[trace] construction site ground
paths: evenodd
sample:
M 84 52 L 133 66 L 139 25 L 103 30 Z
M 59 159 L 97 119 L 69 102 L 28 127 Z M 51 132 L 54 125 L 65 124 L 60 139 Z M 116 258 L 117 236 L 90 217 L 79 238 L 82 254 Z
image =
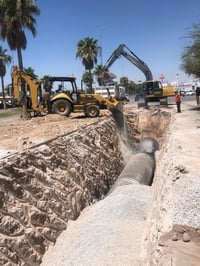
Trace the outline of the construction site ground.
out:
M 156 155 L 158 162 L 155 177 L 155 185 L 151 187 L 144 187 L 135 194 L 130 188 L 125 193 L 119 190 L 118 194 L 112 195 L 118 210 L 113 216 L 109 216 L 109 200 L 99 202 L 83 211 L 82 215 L 76 221 L 71 223 L 66 231 L 60 237 L 54 246 L 46 254 L 42 265 L 62 266 L 71 265 L 79 266 L 102 265 L 120 266 L 157 265 L 195 266 L 200 265 L 200 148 L 200 107 L 196 106 L 195 99 L 182 102 L 182 112 L 177 114 L 175 105 L 171 105 L 172 117 L 166 136 L 166 148 Z M 91 120 L 80 115 L 74 114 L 68 119 L 55 115 L 40 117 L 25 121 L 21 120 L 18 116 L 0 119 L 0 158 L 15 153 L 53 137 L 73 131 L 88 124 Z M 136 199 L 143 197 L 144 201 L 150 202 L 152 198 L 151 188 L 155 191 L 159 186 L 159 178 L 167 177 L 163 186 L 163 191 L 157 191 L 157 196 L 153 200 L 153 205 L 143 211 L 147 219 L 143 219 L 140 214 L 134 211 L 135 207 L 144 208 L 140 204 L 131 208 L 124 209 L 123 201 L 126 200 L 126 206 Z M 110 113 L 106 109 L 99 118 L 95 118 L 98 122 Z M 92 251 L 90 243 L 96 236 L 96 246 Z M 109 232 L 117 235 L 110 238 L 114 241 L 107 243 Z M 104 231 L 105 240 L 101 237 L 106 223 L 110 227 Z M 117 222 L 111 218 L 121 217 Z M 97 232 L 94 226 L 95 221 L 97 225 Z M 137 107 L 133 103 L 133 109 Z M 164 200 L 160 198 L 161 193 Z M 131 106 L 131 101 L 127 106 Z M 162 163 L 159 163 L 160 157 Z

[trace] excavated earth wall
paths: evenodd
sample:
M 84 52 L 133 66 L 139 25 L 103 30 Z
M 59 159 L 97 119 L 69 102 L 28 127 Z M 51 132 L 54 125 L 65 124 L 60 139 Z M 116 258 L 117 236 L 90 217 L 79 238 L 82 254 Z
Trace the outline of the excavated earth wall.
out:
M 42 258 L 49 246 L 56 242 L 57 237 L 67 228 L 67 221 L 76 219 L 84 208 L 103 198 L 121 172 L 125 164 L 127 151 L 129 148 L 133 149 L 136 142 L 146 137 L 153 137 L 162 145 L 164 142 L 164 134 L 170 119 L 170 112 L 157 109 L 153 110 L 139 111 L 135 112 L 127 108 L 124 123 L 120 131 L 112 117 L 106 117 L 105 120 L 98 122 L 77 130 L 69 134 L 62 135 L 19 153 L 14 154 L 0 161 L 0 265 L 12 266 L 17 265 L 28 265 L 35 266 L 40 265 Z M 130 141 L 124 142 L 125 137 Z M 127 142 L 129 146 L 127 149 Z

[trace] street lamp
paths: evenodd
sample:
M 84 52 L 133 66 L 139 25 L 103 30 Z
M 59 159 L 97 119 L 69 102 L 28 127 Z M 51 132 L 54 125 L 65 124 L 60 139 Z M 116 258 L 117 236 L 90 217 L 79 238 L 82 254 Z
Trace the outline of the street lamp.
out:
M 101 28 L 100 31 L 100 42 L 101 52 L 100 57 L 101 55 L 101 65 L 103 65 L 103 49 L 102 45 L 103 47 L 102 38 L 102 33 L 104 29 L 105 28 Z

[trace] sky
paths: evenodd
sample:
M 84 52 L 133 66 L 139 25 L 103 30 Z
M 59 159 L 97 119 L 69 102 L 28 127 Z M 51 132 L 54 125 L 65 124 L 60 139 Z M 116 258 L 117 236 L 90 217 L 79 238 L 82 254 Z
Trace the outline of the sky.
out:
M 98 41 L 98 45 L 102 47 L 102 56 L 98 56 L 98 64 L 102 63 L 104 65 L 112 53 L 120 44 L 124 44 L 132 51 L 143 61 L 147 64 L 151 71 L 155 80 L 159 80 L 162 74 L 169 83 L 176 81 L 178 77 L 180 83 L 187 82 L 192 80 L 180 70 L 181 59 L 181 55 L 185 46 L 189 44 L 189 39 L 185 38 L 194 23 L 200 23 L 200 0 L 168 0 L 164 1 L 160 0 L 125 0 L 121 1 L 111 0 L 59 0 L 55 1 L 49 0 L 37 0 L 36 3 L 40 10 L 40 15 L 36 17 L 37 25 L 36 23 L 37 34 L 34 38 L 29 31 L 26 33 L 27 39 L 27 49 L 22 51 L 24 68 L 32 67 L 40 79 L 45 75 L 56 76 L 75 76 L 77 79 L 77 84 L 80 88 L 81 77 L 85 70 L 80 58 L 76 58 L 77 45 L 79 41 L 87 37 L 92 38 Z M 134 65 L 122 56 L 113 63 L 109 70 L 117 76 L 116 81 L 125 76 L 136 83 L 141 80 L 145 80 L 143 73 Z M 7 73 L 5 77 L 5 85 L 11 83 L 11 77 L 10 75 L 12 66 L 18 64 L 16 55 L 16 51 L 10 51 L 6 43 L 1 41 L 0 44 L 13 57 L 12 64 L 7 67 Z

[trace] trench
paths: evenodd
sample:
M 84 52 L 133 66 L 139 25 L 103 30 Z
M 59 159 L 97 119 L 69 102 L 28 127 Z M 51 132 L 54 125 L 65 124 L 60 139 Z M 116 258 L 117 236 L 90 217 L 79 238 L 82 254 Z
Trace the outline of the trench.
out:
M 49 248 L 55 245 L 58 238 L 68 227 L 69 222 L 77 219 L 84 210 L 103 200 L 110 192 L 132 154 L 138 143 L 145 138 L 153 138 L 158 142 L 161 149 L 165 139 L 165 133 L 171 117 L 170 113 L 159 109 L 134 111 L 127 109 L 124 116 L 109 117 L 102 121 L 90 125 L 80 129 L 75 132 L 56 138 L 24 152 L 1 160 L 0 165 L 0 244 L 0 265 L 40 265 Z M 142 197 L 150 191 L 145 185 L 133 184 L 141 192 L 135 197 Z M 120 194 L 121 187 L 112 195 Z M 137 206 L 141 210 L 144 204 Z

